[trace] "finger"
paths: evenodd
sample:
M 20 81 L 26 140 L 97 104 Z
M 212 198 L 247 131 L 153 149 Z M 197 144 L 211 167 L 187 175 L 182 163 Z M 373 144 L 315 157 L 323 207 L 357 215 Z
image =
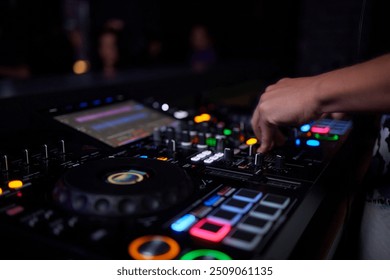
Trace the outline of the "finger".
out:
M 259 125 L 260 121 L 260 115 L 258 111 L 258 107 L 257 107 L 252 117 L 251 123 L 253 131 L 256 137 L 260 142 L 261 139 L 261 129 Z
M 264 153 L 272 149 L 272 148 L 274 144 L 274 139 L 275 127 L 264 122 L 261 122 L 260 125 L 262 135 L 261 136 L 261 145 L 258 150 L 260 153 Z

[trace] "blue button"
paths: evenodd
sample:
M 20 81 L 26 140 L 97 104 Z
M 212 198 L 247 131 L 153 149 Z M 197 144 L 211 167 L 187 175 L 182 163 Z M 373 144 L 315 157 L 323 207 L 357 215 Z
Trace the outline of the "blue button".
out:
M 298 146 L 300 146 L 301 142 L 301 140 L 300 139 L 296 139 L 295 141 L 295 145 Z
M 320 146 L 320 142 L 318 140 L 310 139 L 306 141 L 307 146 L 316 147 Z
M 300 127 L 301 132 L 306 132 L 310 131 L 311 127 L 310 124 L 305 124 Z
M 148 156 L 146 155 L 141 155 L 140 158 L 148 158 Z
M 207 206 L 212 206 L 222 197 L 218 195 L 213 195 L 213 196 L 204 201 L 204 205 Z
M 172 224 L 171 225 L 171 229 L 177 232 L 181 232 L 185 231 L 197 221 L 195 220 L 197 220 L 195 216 L 190 214 L 186 214 L 177 220 Z
M 235 199 L 231 198 L 225 203 L 221 205 L 221 209 L 237 213 L 243 214 L 247 212 L 252 206 L 253 204 L 246 201 Z

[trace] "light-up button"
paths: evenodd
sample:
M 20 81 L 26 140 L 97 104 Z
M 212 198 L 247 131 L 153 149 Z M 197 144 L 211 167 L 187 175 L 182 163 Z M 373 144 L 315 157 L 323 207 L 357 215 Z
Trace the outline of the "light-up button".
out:
M 0 197 L 3 193 L 3 191 L 1 187 L 0 190 Z
M 290 201 L 290 198 L 288 197 L 277 195 L 269 194 L 268 193 L 260 203 L 262 205 L 264 205 L 277 208 L 284 209 L 286 208 Z
M 282 210 L 280 208 L 270 207 L 263 205 L 260 204 L 260 205 L 255 206 L 250 213 L 250 215 L 256 217 L 272 221 L 276 220 L 281 214 Z
M 231 198 L 223 204 L 221 206 L 222 209 L 233 212 L 240 213 L 242 214 L 246 212 L 252 207 L 252 203 L 241 200 Z
M 219 152 L 214 155 L 218 158 L 222 158 L 224 155 L 224 153 L 220 152 Z
M 309 125 L 311 124 L 305 124 L 300 127 L 300 131 L 305 133 L 310 131 L 311 126 Z
M 199 250 L 194 250 L 187 253 L 183 255 L 180 259 L 183 260 L 231 260 L 231 257 L 224 253 L 220 251 L 208 249 L 197 249 Z
M 197 220 L 195 216 L 191 214 L 186 214 L 177 220 L 172 224 L 171 225 L 171 229 L 177 232 L 183 232 L 189 229 Z
M 272 225 L 272 222 L 268 220 L 263 219 L 254 217 L 252 216 L 247 216 L 237 227 L 243 230 L 249 231 L 256 234 L 266 234 L 270 229 Z
M 203 161 L 205 164 L 212 164 L 210 163 L 214 162 L 214 160 L 210 158 Z
M 191 159 L 192 162 L 197 162 L 201 160 L 201 158 L 197 156 L 193 157 Z
M 257 139 L 255 138 L 249 138 L 246 142 L 247 145 L 249 146 L 257 144 Z
M 169 159 L 166 157 L 157 157 L 157 160 L 163 161 L 167 161 Z
M 257 202 L 262 196 L 262 192 L 252 190 L 248 189 L 240 189 L 240 190 L 236 192 L 233 196 L 233 198 L 253 203 Z
M 128 252 L 133 259 L 140 260 L 170 260 L 175 258 L 180 252 L 180 248 L 177 242 L 173 239 L 166 236 L 152 235 L 140 237 L 131 242 L 128 248 Z
M 262 238 L 262 235 L 260 235 L 240 229 L 236 229 L 223 240 L 223 244 L 243 250 L 250 251 L 254 250 L 260 242 Z
M 13 181 L 9 181 L 8 186 L 11 189 L 18 189 L 22 187 L 23 186 L 23 182 L 20 180 L 11 180 Z
M 205 200 L 203 204 L 206 206 L 212 206 L 222 197 L 218 195 L 214 195 L 212 196 L 206 200 Z
M 306 145 L 312 147 L 316 147 L 320 146 L 320 142 L 318 140 L 310 139 L 306 141 Z
M 228 224 L 214 221 L 205 218 L 201 220 L 191 228 L 189 232 L 191 236 L 197 237 L 206 240 L 214 242 L 219 242 L 228 234 L 232 227 Z
M 330 131 L 330 127 L 328 126 L 312 126 L 311 128 L 311 132 L 321 134 L 328 134 Z
M 212 152 L 208 150 L 204 151 L 200 154 L 207 156 L 212 154 Z
M 241 219 L 242 215 L 237 213 L 228 211 L 221 209 L 217 209 L 207 217 L 210 220 L 214 220 L 218 222 L 227 223 L 231 225 L 233 225 L 235 224 Z

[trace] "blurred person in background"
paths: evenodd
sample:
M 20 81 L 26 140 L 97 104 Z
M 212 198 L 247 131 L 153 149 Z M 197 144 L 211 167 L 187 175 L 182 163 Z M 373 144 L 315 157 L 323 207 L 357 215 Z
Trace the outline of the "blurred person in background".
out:
M 190 35 L 190 45 L 192 53 L 190 61 L 192 69 L 196 72 L 203 72 L 210 68 L 216 61 L 216 53 L 214 49 L 212 40 L 208 31 L 206 27 L 202 25 L 195 25 L 192 29 Z

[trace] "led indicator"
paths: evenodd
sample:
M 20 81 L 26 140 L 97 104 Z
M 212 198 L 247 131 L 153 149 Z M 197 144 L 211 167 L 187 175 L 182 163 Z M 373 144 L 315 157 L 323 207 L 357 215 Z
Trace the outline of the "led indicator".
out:
M 4 194 L 3 193 L 3 191 L 1 187 L 0 189 L 0 195 Z
M 200 249 L 192 251 L 191 251 L 187 253 L 180 258 L 182 260 L 189 260 L 202 259 L 207 259 L 226 260 L 231 260 L 231 257 L 224 253 L 220 251 L 208 249 Z
M 246 143 L 248 146 L 257 144 L 257 139 L 255 138 L 251 138 L 247 140 Z
M 306 141 L 307 146 L 316 147 L 320 146 L 320 142 L 318 140 L 310 139 Z
M 23 182 L 19 180 L 12 180 L 14 181 L 10 181 L 8 184 L 8 187 L 11 189 L 18 189 L 22 187 L 23 186 Z
M 310 131 L 310 127 L 311 128 L 310 124 L 305 124 L 300 127 L 301 132 L 306 132 Z
M 314 134 L 314 136 L 316 139 L 330 141 L 335 141 L 339 140 L 339 135 L 335 135 L 325 136 L 327 135 Z
M 88 61 L 84 60 L 77 60 L 73 65 L 73 72 L 78 75 L 85 74 L 89 69 L 89 65 Z
M 311 130 L 313 133 L 324 134 L 328 134 L 330 131 L 330 127 L 328 126 L 313 126 L 311 129 Z
M 210 121 L 211 117 L 209 114 L 200 114 L 202 115 L 195 116 L 194 119 L 195 123 L 198 123 Z
M 232 130 L 230 129 L 225 128 L 223 131 L 223 134 L 226 136 L 230 136 L 232 134 Z
M 169 159 L 166 157 L 157 157 L 157 160 L 163 161 L 167 161 Z
M 190 214 L 186 214 L 180 218 L 172 224 L 171 225 L 171 229 L 177 232 L 181 232 L 185 231 L 196 222 L 196 218 L 194 215 Z
M 221 196 L 217 195 L 215 195 L 211 197 L 204 201 L 204 205 L 207 206 L 213 206 L 215 202 L 216 203 L 219 200 Z
M 300 139 L 296 139 L 295 141 L 295 145 L 298 146 L 300 146 L 301 142 L 301 140 Z
M 145 158 L 145 159 L 149 157 L 146 155 L 141 155 L 140 158 Z
M 206 144 L 210 147 L 215 147 L 217 143 L 217 142 L 216 138 L 210 137 L 206 139 Z

